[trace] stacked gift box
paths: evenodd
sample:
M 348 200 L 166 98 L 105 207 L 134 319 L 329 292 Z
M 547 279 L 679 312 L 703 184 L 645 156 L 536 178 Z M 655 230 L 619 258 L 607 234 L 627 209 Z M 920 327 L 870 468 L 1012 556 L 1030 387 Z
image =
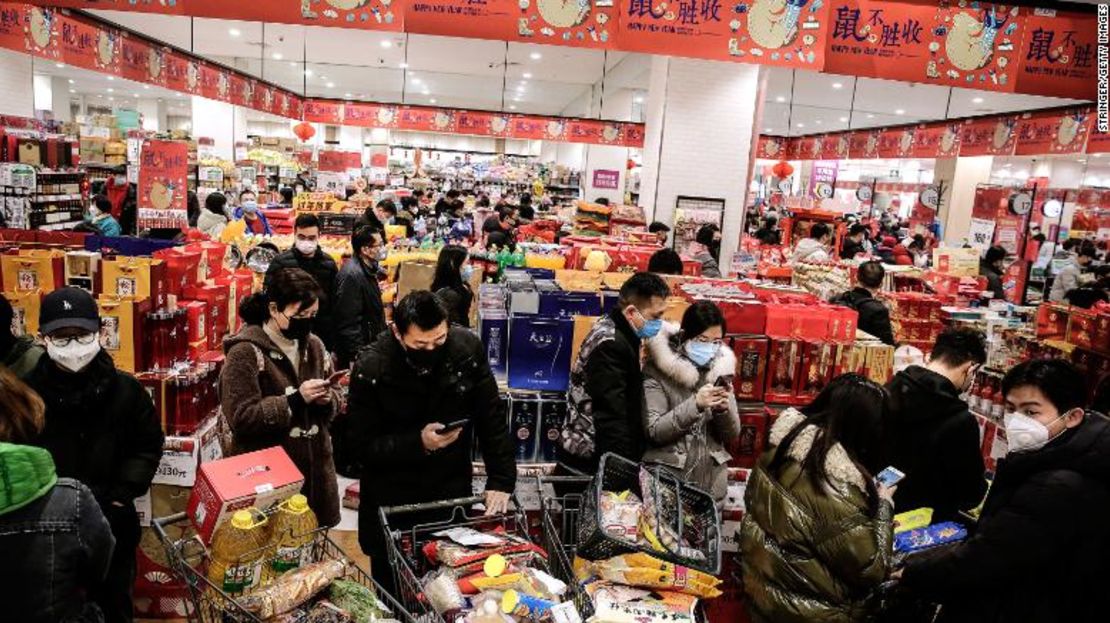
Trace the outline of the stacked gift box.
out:
M 883 293 L 883 298 L 889 309 L 892 327 L 896 342 L 901 345 L 911 345 L 925 352 L 931 351 L 937 337 L 943 329 L 943 323 L 941 319 L 941 309 L 944 301 L 938 296 L 921 292 L 905 291 Z

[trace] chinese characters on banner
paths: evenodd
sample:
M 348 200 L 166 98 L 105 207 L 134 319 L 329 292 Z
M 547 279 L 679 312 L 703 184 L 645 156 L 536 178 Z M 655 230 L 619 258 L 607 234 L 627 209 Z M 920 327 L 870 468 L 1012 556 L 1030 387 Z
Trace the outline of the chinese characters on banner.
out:
M 1000 117 L 966 122 L 961 129 L 960 147 L 959 154 L 963 156 L 1004 155 L 1013 155 L 1016 145 L 1017 134 L 1016 129 L 1018 118 L 1014 116 L 1004 116 Z
M 186 202 L 188 167 L 188 147 L 185 141 L 146 140 L 141 148 L 138 184 L 138 227 L 143 228 L 184 228 L 188 226 Z
M 1085 109 L 1063 113 L 1058 112 L 1046 113 L 1028 113 L 1022 116 L 1018 123 L 1018 134 L 1015 155 L 1033 155 L 1057 153 L 1081 153 L 1086 145 L 1091 123 L 1091 116 Z
M 982 251 L 988 248 L 992 245 L 995 225 L 995 220 L 976 218 L 972 217 L 967 239 L 969 245 Z
M 954 3 L 913 3 L 876 0 L 833 0 L 830 11 L 831 29 L 825 70 L 831 73 L 843 73 L 965 88 L 1013 92 L 1017 81 L 1015 77 L 1020 61 L 1019 50 L 1024 32 L 1024 9 L 1010 5 L 986 2 Z
M 406 32 L 473 38 L 594 48 L 611 48 L 618 25 L 618 8 L 612 0 L 593 2 L 586 0 L 414 0 L 406 5 L 405 28 Z
M 828 5 L 820 0 L 752 0 L 746 3 L 737 3 L 718 0 L 678 0 L 674 2 L 661 2 L 657 0 L 629 0 L 619 3 L 622 7 L 619 39 L 616 47 L 621 50 L 654 53 L 664 52 L 679 56 L 736 61 L 820 70 L 824 66 Z
M 593 171 L 592 187 L 596 189 L 617 189 L 619 186 L 619 180 L 620 172 L 616 170 L 610 170 L 598 169 Z
M 1024 45 L 1021 50 L 1021 65 L 1017 78 L 1017 92 L 1081 99 L 1092 99 L 1092 85 L 1097 85 L 1097 21 L 1090 15 L 1080 15 L 1039 8 L 1026 17 Z

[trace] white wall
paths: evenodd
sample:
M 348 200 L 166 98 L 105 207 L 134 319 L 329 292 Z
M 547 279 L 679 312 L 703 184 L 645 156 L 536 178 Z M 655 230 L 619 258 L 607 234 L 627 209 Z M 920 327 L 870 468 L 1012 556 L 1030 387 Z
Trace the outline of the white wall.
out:
M 229 160 L 233 159 L 235 136 L 235 115 L 234 106 L 230 104 L 197 96 L 192 96 L 193 125 L 193 136 L 198 138 L 205 137 L 214 139 L 214 152 L 217 157 Z M 243 123 L 243 132 L 245 137 L 246 123 Z
M 34 110 L 53 111 L 53 86 L 51 77 L 43 74 L 34 74 L 32 80 L 34 96 Z
M 34 117 L 34 94 L 32 86 L 32 56 L 7 50 L 0 50 L 0 84 L 5 85 L 0 91 L 0 114 L 27 117 Z
M 993 156 L 979 156 L 975 157 L 946 158 L 937 159 L 934 178 L 943 183 L 942 206 L 938 216 L 943 226 L 944 241 L 955 247 L 961 244 L 968 235 L 977 185 L 990 182 L 993 160 Z

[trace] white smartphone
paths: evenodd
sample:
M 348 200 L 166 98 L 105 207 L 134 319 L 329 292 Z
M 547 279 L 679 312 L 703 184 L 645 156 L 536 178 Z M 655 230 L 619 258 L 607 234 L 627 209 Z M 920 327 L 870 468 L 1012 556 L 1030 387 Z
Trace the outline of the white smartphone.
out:
M 905 476 L 904 473 L 892 466 L 889 466 L 880 472 L 875 479 L 877 483 L 888 488 L 896 486 Z

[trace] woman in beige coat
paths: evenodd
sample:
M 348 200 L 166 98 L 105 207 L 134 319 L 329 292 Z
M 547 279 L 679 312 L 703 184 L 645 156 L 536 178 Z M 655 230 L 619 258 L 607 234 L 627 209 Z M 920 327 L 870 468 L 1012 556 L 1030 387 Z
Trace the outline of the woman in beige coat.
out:
M 681 325 L 665 324 L 660 332 L 646 343 L 648 358 L 644 369 L 646 410 L 645 429 L 649 445 L 643 461 L 664 465 L 690 483 L 709 493 L 721 504 L 727 492 L 727 464 L 731 456 L 725 447 L 738 437 L 741 428 L 731 381 L 736 365 L 735 355 L 724 342 L 725 320 L 716 305 L 707 301 L 699 301 L 690 306 L 683 315 Z

